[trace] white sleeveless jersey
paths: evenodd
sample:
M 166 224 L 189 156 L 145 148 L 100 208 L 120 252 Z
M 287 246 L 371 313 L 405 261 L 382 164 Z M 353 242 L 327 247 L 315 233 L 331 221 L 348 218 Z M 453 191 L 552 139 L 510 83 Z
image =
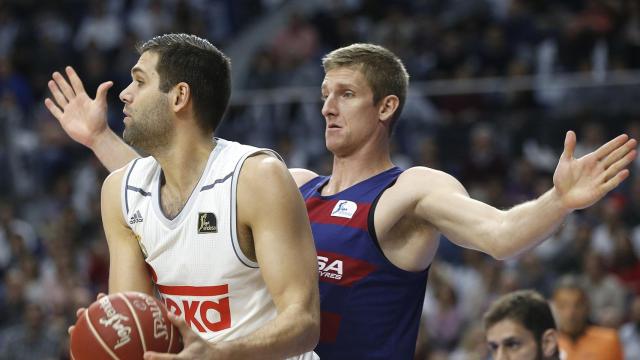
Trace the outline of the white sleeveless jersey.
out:
M 174 219 L 168 219 L 161 210 L 159 197 L 161 170 L 159 163 L 152 157 L 140 158 L 133 161 L 127 166 L 121 190 L 123 213 L 126 221 L 136 235 L 155 284 L 168 309 L 183 317 L 189 325 L 205 339 L 215 342 L 236 339 L 252 333 L 277 316 L 277 311 L 263 280 L 257 263 L 247 258 L 240 249 L 237 236 L 236 217 L 236 195 L 238 178 L 243 162 L 251 155 L 261 152 L 280 157 L 274 152 L 216 138 L 217 144 L 210 155 L 203 174 L 184 207 Z M 299 359 L 314 359 L 318 356 L 311 352 L 300 356 Z

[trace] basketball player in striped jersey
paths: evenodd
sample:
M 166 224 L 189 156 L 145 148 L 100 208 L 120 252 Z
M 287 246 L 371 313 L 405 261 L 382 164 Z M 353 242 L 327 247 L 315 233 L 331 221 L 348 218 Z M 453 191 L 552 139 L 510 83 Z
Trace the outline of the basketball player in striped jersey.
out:
M 326 146 L 334 155 L 332 174 L 324 177 L 303 168 L 290 170 L 305 199 L 318 255 L 321 310 L 321 336 L 316 352 L 324 359 L 411 359 L 414 352 L 428 269 L 436 253 L 441 233 L 460 246 L 482 251 L 500 260 L 518 255 L 539 243 L 556 230 L 570 212 L 592 205 L 629 176 L 628 166 L 636 156 L 636 141 L 622 134 L 590 154 L 577 159 L 573 157 L 577 136 L 571 131 L 566 134 L 563 151 L 553 177 L 554 186 L 540 197 L 507 210 L 500 210 L 471 198 L 463 186 L 453 177 L 443 172 L 425 167 L 415 167 L 404 170 L 393 165 L 390 154 L 390 135 L 405 103 L 409 77 L 400 59 L 385 48 L 369 44 L 355 44 L 332 51 L 323 60 L 325 75 L 321 90 L 324 103 L 322 113 L 326 121 Z M 79 122 L 61 123 L 67 133 L 78 141 L 90 147 L 110 170 L 136 155 L 104 124 L 86 118 Z
M 102 188 L 102 218 L 110 253 L 109 292 L 138 291 L 153 294 L 157 289 L 169 310 L 184 319 L 177 322 L 185 340 L 185 348 L 178 358 L 244 359 L 255 358 L 256 354 L 265 359 L 317 359 L 312 350 L 317 342 L 319 331 L 319 306 L 315 250 L 302 198 L 284 164 L 274 152 L 215 138 L 213 134 L 227 106 L 230 93 L 230 70 L 228 58 L 206 40 L 187 34 L 170 34 L 153 38 L 140 46 L 140 58 L 132 69 L 132 83 L 119 94 L 124 104 L 125 141 L 152 156 L 137 158 L 110 174 Z M 49 86 L 55 100 L 46 100 L 47 107 L 61 122 L 76 121 L 76 117 L 106 118 L 106 92 L 111 82 L 100 85 L 96 101 L 90 101 L 76 73 L 69 66 L 66 70 L 69 81 L 56 72 Z M 172 359 L 175 355 L 146 353 L 145 359 Z M 194 336 L 188 326 L 201 336 Z

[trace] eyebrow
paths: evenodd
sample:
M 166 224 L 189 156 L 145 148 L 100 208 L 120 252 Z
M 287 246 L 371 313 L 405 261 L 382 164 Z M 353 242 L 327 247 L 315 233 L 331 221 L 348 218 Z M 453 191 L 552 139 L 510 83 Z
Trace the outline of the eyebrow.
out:
M 134 66 L 131 70 L 131 74 L 134 75 L 136 73 L 141 73 L 139 74 L 144 75 L 146 74 L 144 70 L 143 70 L 139 67 L 138 66 Z

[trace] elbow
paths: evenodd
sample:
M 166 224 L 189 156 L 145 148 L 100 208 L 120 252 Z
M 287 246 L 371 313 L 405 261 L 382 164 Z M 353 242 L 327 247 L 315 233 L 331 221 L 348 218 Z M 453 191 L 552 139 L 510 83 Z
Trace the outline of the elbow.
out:
M 320 323 L 319 314 L 316 316 L 309 316 L 309 318 L 305 325 L 305 330 L 304 343 L 305 351 L 310 351 L 314 349 L 317 345 L 319 341 L 320 337 Z
M 512 259 L 522 253 L 524 249 L 519 249 L 513 246 L 509 246 L 513 243 L 513 239 L 509 238 L 505 239 L 494 241 L 494 246 L 488 251 L 486 253 L 496 260 L 501 261 Z
M 498 250 L 500 251 L 494 251 L 488 254 L 492 257 L 492 258 L 499 261 L 503 261 L 511 258 L 512 256 L 511 254 L 503 250 Z

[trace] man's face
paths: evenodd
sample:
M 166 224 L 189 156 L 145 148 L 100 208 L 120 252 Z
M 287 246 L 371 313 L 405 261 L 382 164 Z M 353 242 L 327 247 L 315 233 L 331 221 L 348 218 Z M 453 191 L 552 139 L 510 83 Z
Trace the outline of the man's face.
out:
M 383 126 L 379 119 L 377 106 L 373 103 L 373 93 L 361 71 L 353 67 L 341 67 L 327 71 L 321 88 L 323 101 L 322 113 L 326 121 L 325 139 L 327 148 L 336 155 L 341 156 L 349 155 L 361 148 L 372 138 L 377 126 Z
M 147 151 L 166 145 L 173 131 L 169 105 L 168 94 L 159 90 L 159 75 L 156 70 L 158 59 L 158 54 L 147 50 L 140 57 L 138 61 L 131 71 L 132 81 L 120 94 L 120 98 L 124 103 L 124 119 L 125 129 L 122 137 L 126 143 Z
M 581 334 L 587 325 L 588 313 L 589 309 L 588 308 L 587 300 L 581 290 L 567 288 L 556 291 L 553 297 L 553 302 L 559 330 L 564 333 L 573 337 Z
M 510 319 L 503 319 L 487 329 L 486 336 L 489 350 L 494 360 L 508 360 L 512 359 L 527 360 L 542 360 L 543 358 L 541 346 L 530 331 L 525 328 L 519 323 Z

